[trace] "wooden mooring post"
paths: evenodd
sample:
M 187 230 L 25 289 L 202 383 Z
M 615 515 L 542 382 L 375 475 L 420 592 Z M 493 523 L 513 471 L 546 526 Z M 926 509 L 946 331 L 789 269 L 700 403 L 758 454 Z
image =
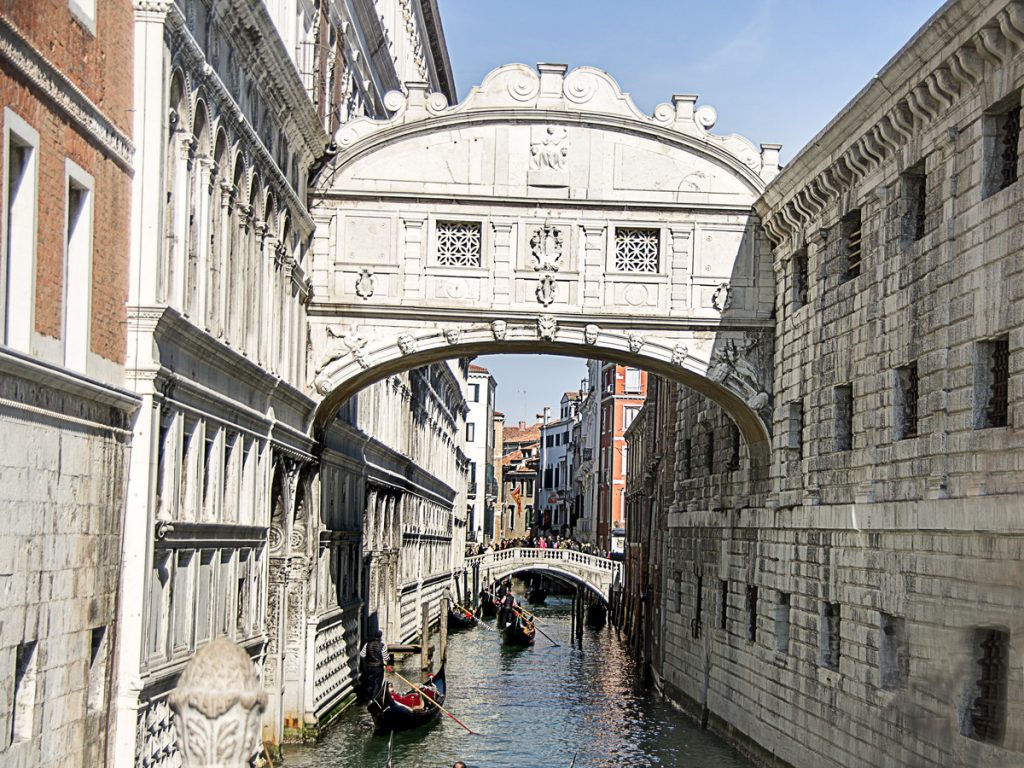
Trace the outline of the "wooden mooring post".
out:
M 448 597 L 442 597 L 440 603 L 439 628 L 439 634 L 440 660 L 439 664 L 443 664 L 447 655 L 448 629 L 448 622 L 450 601 Z
M 421 623 L 421 669 L 428 672 L 430 668 L 429 650 L 430 638 L 429 639 L 430 629 L 430 612 L 429 603 L 423 603 L 421 607 L 421 612 L 422 616 Z

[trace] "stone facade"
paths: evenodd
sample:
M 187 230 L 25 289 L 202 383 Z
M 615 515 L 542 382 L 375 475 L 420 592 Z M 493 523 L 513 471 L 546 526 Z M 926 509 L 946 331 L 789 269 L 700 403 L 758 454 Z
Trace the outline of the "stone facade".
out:
M 672 467 L 654 447 L 638 470 L 651 472 L 647 491 L 655 499 L 654 544 L 633 600 L 651 606 L 637 642 L 663 690 L 767 764 L 839 766 L 1011 766 L 1024 761 L 1020 653 L 1020 479 L 1021 319 L 1021 95 L 1024 84 L 1024 18 L 1017 3 L 959 0 L 947 4 L 775 180 L 755 206 L 773 243 L 777 279 L 775 353 L 760 341 L 725 361 L 773 368 L 772 462 L 768 482 L 742 477 L 749 460 L 737 429 L 717 405 L 682 387 L 658 418 L 674 417 L 676 438 Z
M 96 765 L 105 762 L 117 634 L 118 578 L 131 419 L 139 400 L 123 389 L 126 340 L 124 328 L 133 147 L 131 137 L 131 3 L 123 0 L 94 4 L 42 0 L 35 3 L 6 3 L 0 11 L 0 174 L 0 430 L 5 446 L 0 462 L 0 502 L 5 522 L 0 548 L 0 762 L 6 766 Z
M 466 396 L 469 412 L 466 422 L 466 452 L 470 462 L 469 493 L 469 514 L 467 528 L 467 541 L 486 544 L 494 539 L 500 529 L 495 526 L 495 505 L 499 500 L 493 462 L 496 438 L 494 428 L 495 398 L 497 383 L 486 369 L 476 364 L 470 364 Z
M 132 208 L 127 381 L 143 402 L 134 429 L 121 579 L 120 628 L 112 765 L 176 765 L 180 759 L 171 742 L 167 694 L 196 650 L 217 636 L 231 637 L 251 655 L 269 693 L 261 739 L 271 746 L 301 729 L 322 703 L 346 695 L 360 627 L 351 610 L 356 585 L 340 581 L 334 605 L 342 610 L 309 631 L 294 619 L 318 616 L 319 587 L 313 578 L 325 558 L 350 569 L 356 563 L 365 501 L 329 450 L 322 478 L 318 455 L 334 425 L 311 431 L 318 398 L 307 386 L 306 310 L 312 288 L 306 274 L 315 225 L 306 203 L 308 187 L 334 150 L 332 138 L 339 127 L 358 115 L 384 116 L 384 97 L 411 68 L 425 68 L 430 85 L 454 96 L 434 3 L 251 2 L 238 0 L 135 1 L 134 110 L 137 146 Z M 318 677 L 317 657 L 342 660 Z M 368 437 L 350 423 L 347 434 L 359 445 Z

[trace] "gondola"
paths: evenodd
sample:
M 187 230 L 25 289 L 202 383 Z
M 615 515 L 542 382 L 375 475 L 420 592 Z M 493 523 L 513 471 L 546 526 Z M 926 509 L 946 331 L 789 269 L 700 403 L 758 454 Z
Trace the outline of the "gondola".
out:
M 525 618 L 522 614 L 517 613 L 515 620 L 509 623 L 502 631 L 502 643 L 510 646 L 525 647 L 534 643 L 536 631 L 533 623 Z
M 443 662 L 437 672 L 429 676 L 427 680 L 421 687 L 428 696 L 422 696 L 415 690 L 411 690 L 404 694 L 397 694 L 391 688 L 390 684 L 383 685 L 380 694 L 368 703 L 367 708 L 373 719 L 377 733 L 382 733 L 406 730 L 424 725 L 437 718 L 441 710 L 433 702 L 443 706 L 446 695 L 445 666 Z
M 450 630 L 470 629 L 475 627 L 479 620 L 469 611 L 459 606 L 452 605 L 449 609 L 448 614 L 448 625 Z
M 549 593 L 541 587 L 533 587 L 527 592 L 526 597 L 529 603 L 533 605 L 540 605 L 544 603 Z
M 479 615 L 483 618 L 494 618 L 497 614 L 498 610 L 498 606 L 494 599 L 493 595 L 489 592 L 485 591 L 481 593 L 481 601 L 479 611 Z
M 599 629 L 605 626 L 607 615 L 607 609 L 604 604 L 595 602 L 589 605 L 586 610 L 585 624 L 589 627 Z

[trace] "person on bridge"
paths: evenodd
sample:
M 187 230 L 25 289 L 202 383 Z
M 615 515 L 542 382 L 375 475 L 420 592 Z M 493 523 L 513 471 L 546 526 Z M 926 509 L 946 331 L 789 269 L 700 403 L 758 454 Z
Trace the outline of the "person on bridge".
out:
M 367 694 L 370 699 L 374 699 L 380 691 L 384 678 L 384 669 L 388 654 L 387 647 L 383 640 L 382 632 L 378 629 L 369 641 L 362 648 L 359 655 L 364 661 L 366 668 L 366 676 Z

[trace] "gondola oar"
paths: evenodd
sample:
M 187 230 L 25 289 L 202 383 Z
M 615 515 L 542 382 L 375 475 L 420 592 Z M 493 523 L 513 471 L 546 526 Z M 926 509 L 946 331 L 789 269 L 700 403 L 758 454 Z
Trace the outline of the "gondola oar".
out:
M 393 667 L 387 666 L 386 669 L 415 690 L 424 698 L 425 704 L 428 702 L 439 709 L 472 735 L 481 735 L 468 727 L 452 714 L 442 705 L 426 694 L 420 687 L 397 672 Z
M 558 643 L 537 626 L 536 623 L 527 618 L 521 610 L 513 606 L 511 609 L 521 617 L 533 624 L 534 628 L 552 643 L 553 647 L 561 647 Z
M 569 768 L 574 768 L 575 763 L 578 755 L 578 749 L 574 754 L 574 755 L 570 764 Z
M 388 755 L 387 759 L 386 768 L 393 768 L 392 757 L 392 745 L 393 741 L 394 731 L 391 731 L 389 735 L 388 748 Z M 572 768 L 572 766 L 569 767 Z

